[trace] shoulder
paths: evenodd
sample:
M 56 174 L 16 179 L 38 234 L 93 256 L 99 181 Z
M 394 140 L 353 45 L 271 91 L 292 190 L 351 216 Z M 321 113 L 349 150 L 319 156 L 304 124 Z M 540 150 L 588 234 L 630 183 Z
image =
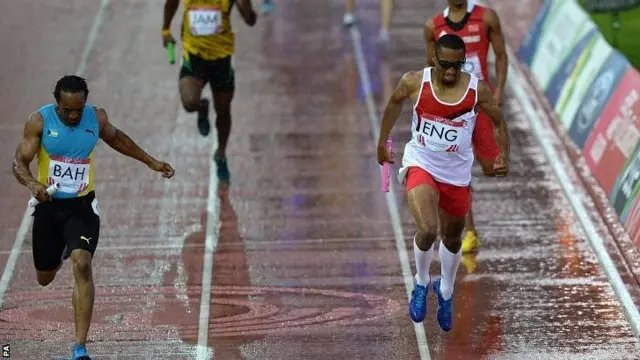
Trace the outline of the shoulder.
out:
M 98 128 L 101 130 L 109 125 L 109 121 L 108 116 L 105 110 L 102 108 L 98 106 L 92 105 L 93 109 L 94 109 L 98 125 Z
M 493 26 L 499 25 L 499 19 L 498 15 L 495 10 L 494 10 L 490 8 L 483 8 L 483 19 L 486 25 Z
M 413 88 L 417 88 L 421 84 L 423 76 L 425 70 L 423 69 L 424 70 L 412 71 L 411 71 L 404 73 L 400 81 L 402 85 L 410 89 Z
M 428 24 L 429 22 L 431 23 L 433 27 L 441 26 L 445 23 L 445 19 L 443 13 L 443 11 L 439 11 L 439 12 L 431 17 L 427 22 Z
M 42 134 L 44 127 L 44 119 L 42 115 L 38 110 L 34 112 L 30 113 L 25 124 L 25 133 L 32 135 L 38 135 Z
M 108 121 L 108 117 L 106 111 L 102 108 L 98 106 L 94 105 L 92 105 L 92 107 L 99 122 Z

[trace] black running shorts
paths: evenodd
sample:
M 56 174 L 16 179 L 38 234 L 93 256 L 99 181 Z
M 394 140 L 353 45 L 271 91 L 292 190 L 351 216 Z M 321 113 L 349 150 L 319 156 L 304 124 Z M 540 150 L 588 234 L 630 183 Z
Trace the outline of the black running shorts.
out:
M 57 199 L 36 205 L 33 216 L 32 244 L 34 265 L 37 271 L 53 271 L 61 264 L 63 252 L 66 246 L 69 253 L 76 249 L 82 249 L 94 254 L 98 244 L 100 226 L 99 207 L 93 191 L 82 197 L 63 199 Z

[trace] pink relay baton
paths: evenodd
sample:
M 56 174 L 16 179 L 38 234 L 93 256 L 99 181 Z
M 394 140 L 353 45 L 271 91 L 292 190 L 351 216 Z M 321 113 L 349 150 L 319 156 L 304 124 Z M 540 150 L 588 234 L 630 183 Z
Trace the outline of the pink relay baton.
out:
M 381 192 L 389 192 L 390 188 L 390 182 L 391 164 L 385 161 L 382 166 L 381 173 Z M 390 138 L 386 140 L 385 147 L 388 153 L 388 154 L 392 155 L 393 151 L 392 141 Z
M 46 190 L 49 195 L 53 195 L 60 187 L 59 183 L 55 183 L 57 184 L 52 185 L 49 187 Z M 39 202 L 36 198 L 31 198 L 28 203 L 29 206 L 31 207 L 35 207 Z

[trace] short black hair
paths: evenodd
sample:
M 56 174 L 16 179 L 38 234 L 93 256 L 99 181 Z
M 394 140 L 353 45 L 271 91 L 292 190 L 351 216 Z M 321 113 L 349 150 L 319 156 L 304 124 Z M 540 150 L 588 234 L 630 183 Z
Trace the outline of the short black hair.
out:
M 74 75 L 66 75 L 57 82 L 53 93 L 56 101 L 59 101 L 61 92 L 67 92 L 72 93 L 83 92 L 86 99 L 88 96 L 89 90 L 85 79 L 81 77 Z
M 443 48 L 454 50 L 461 50 L 466 53 L 466 47 L 464 41 L 458 36 L 454 34 L 445 34 L 436 41 L 435 49 L 439 52 Z

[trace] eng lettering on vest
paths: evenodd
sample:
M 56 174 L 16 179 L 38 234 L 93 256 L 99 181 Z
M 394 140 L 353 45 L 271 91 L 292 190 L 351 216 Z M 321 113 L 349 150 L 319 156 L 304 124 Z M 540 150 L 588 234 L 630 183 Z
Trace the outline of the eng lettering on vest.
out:
M 222 14 L 220 9 L 210 8 L 193 8 L 189 10 L 189 21 L 191 33 L 195 36 L 207 36 L 216 34 L 220 31 L 222 20 Z
M 480 60 L 477 54 L 467 54 L 466 62 L 465 63 L 463 67 L 463 71 L 470 73 L 476 76 L 478 79 L 483 80 L 482 69 L 481 65 Z
M 89 184 L 90 168 L 90 163 L 89 159 L 77 159 L 61 157 L 52 157 L 49 163 L 48 177 L 49 183 L 59 183 L 60 187 L 59 192 L 74 193 L 80 192 L 88 188 Z
M 444 152 L 458 152 L 459 146 L 461 131 L 466 125 L 466 121 L 462 120 L 451 120 L 431 115 L 424 115 L 428 117 L 422 117 L 418 129 L 418 142 L 431 151 Z

